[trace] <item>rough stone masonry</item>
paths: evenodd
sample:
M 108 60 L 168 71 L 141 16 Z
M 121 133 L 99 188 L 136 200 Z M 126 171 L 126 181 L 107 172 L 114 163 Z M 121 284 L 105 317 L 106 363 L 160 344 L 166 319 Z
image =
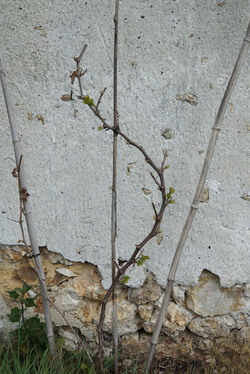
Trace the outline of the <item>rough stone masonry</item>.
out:
M 110 0 L 82 1 L 8 0 L 1 5 L 1 51 L 23 147 L 28 179 L 28 190 L 33 205 L 39 242 L 47 269 L 51 296 L 74 326 L 95 346 L 95 326 L 99 309 L 99 298 L 110 283 L 110 225 L 112 138 L 108 132 L 97 131 L 99 123 L 79 100 L 60 100 L 65 95 L 70 95 L 72 87 L 69 76 L 75 68 L 72 57 L 79 55 L 84 43 L 88 44 L 83 61 L 83 68 L 87 68 L 83 83 L 85 93 L 96 99 L 103 88 L 108 87 L 100 107 L 108 122 L 112 123 L 112 56 L 114 3 Z M 119 323 L 124 344 L 136 345 L 139 337 L 148 341 L 146 334 L 151 332 L 157 315 L 170 263 L 195 190 L 215 115 L 238 54 L 248 21 L 250 6 L 246 1 L 193 0 L 186 2 L 180 0 L 128 1 L 120 3 L 119 70 L 119 105 L 120 125 L 128 135 L 143 146 L 158 165 L 162 160 L 162 149 L 169 149 L 168 168 L 166 172 L 167 185 L 174 187 L 176 204 L 167 209 L 160 234 L 147 245 L 145 252 L 150 258 L 143 267 L 136 267 L 131 270 L 129 283 L 119 289 Z M 183 339 L 187 352 L 192 349 L 193 339 L 207 348 L 214 337 L 222 338 L 236 332 L 245 337 L 249 334 L 250 239 L 249 212 L 250 203 L 249 154 L 250 121 L 249 116 L 249 94 L 250 80 L 248 55 L 229 105 L 198 213 L 186 245 L 177 275 L 172 301 L 164 325 L 164 339 L 172 343 L 160 345 L 159 350 L 166 350 Z M 19 225 L 12 221 L 18 218 L 17 183 L 10 173 L 13 169 L 13 153 L 5 106 L 1 94 L 0 101 L 0 215 L 2 326 L 7 323 L 6 314 L 11 305 L 5 292 L 24 280 L 35 284 L 35 274 L 22 248 L 16 246 L 20 237 Z M 152 202 L 159 204 L 159 193 L 149 173 L 150 169 L 137 152 L 121 141 L 118 153 L 118 256 L 121 262 L 127 260 L 134 247 L 148 232 L 153 222 Z M 72 346 L 76 343 L 59 315 L 53 310 L 54 321 Z M 109 334 L 110 320 L 108 316 L 105 329 Z M 74 87 L 73 98 L 79 93 Z

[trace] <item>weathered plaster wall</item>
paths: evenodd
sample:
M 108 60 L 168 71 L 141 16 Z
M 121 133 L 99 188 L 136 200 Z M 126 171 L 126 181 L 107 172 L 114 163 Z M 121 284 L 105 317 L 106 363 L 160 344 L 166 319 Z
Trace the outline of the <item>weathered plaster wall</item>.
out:
M 83 63 L 88 70 L 84 80 L 84 90 L 96 99 L 105 85 L 108 89 L 101 108 L 108 121 L 112 119 L 112 79 L 113 1 L 9 0 L 1 3 L 1 51 L 13 100 L 15 113 L 22 140 L 29 183 L 29 190 L 36 215 L 37 230 L 40 244 L 72 261 L 81 262 L 87 261 L 98 266 L 105 288 L 110 283 L 110 236 L 111 134 L 97 131 L 98 123 L 87 108 L 78 101 L 63 102 L 60 97 L 71 90 L 69 75 L 75 67 L 72 57 L 78 55 L 84 43 L 88 43 Z M 164 286 L 167 273 L 194 192 L 214 118 L 237 56 L 249 18 L 249 2 L 245 0 L 220 2 L 215 0 L 187 1 L 136 1 L 121 1 L 120 18 L 119 106 L 120 124 L 127 133 L 145 147 L 158 164 L 161 160 L 163 147 L 170 150 L 169 163 L 171 167 L 166 173 L 167 185 L 176 187 L 175 205 L 168 208 L 162 227 L 164 234 L 159 246 L 154 239 L 145 251 L 151 258 L 144 268 L 133 269 L 130 284 L 134 287 L 141 286 L 146 278 L 145 268 L 152 272 L 160 285 Z M 249 220 L 249 137 L 250 133 L 249 104 L 250 77 L 248 56 L 231 100 L 219 139 L 216 152 L 206 185 L 209 196 L 200 207 L 177 274 L 177 284 L 191 285 L 197 282 L 202 270 L 206 269 L 219 276 L 221 285 L 227 287 L 250 281 Z M 118 208 L 119 221 L 118 244 L 119 257 L 124 260 L 149 229 L 153 218 L 151 202 L 159 202 L 159 195 L 149 175 L 149 169 L 139 154 L 121 141 L 119 145 Z M 4 102 L 1 95 L 0 102 L 1 133 L 0 148 L 0 205 L 0 243 L 14 246 L 20 238 L 19 226 L 7 218 L 16 219 L 18 215 L 17 184 L 11 174 L 13 153 Z M 180 100 L 182 94 L 191 94 L 198 98 L 196 105 Z M 170 140 L 162 135 L 169 128 Z M 143 193 L 143 188 L 152 191 L 148 196 Z M 129 173 L 127 168 L 130 163 L 134 164 Z

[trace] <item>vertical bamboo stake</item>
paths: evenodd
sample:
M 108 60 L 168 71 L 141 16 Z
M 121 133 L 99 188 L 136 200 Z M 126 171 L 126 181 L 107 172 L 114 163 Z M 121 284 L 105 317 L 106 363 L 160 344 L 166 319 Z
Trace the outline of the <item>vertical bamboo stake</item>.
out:
M 111 256 L 112 278 L 112 283 L 114 282 L 116 275 L 116 265 L 117 261 L 116 248 L 117 222 L 117 139 L 118 133 L 115 131 L 113 131 L 113 170 L 112 193 L 111 222 Z M 115 23 L 114 36 L 114 50 L 113 73 L 113 126 L 114 130 L 118 129 L 119 125 L 118 109 L 117 78 L 118 52 L 118 28 L 119 6 L 119 0 L 116 0 L 115 6 L 114 25 Z M 112 332 L 113 342 L 114 360 L 114 364 L 115 374 L 118 374 L 118 331 L 117 310 L 116 291 L 114 287 L 112 294 Z
M 20 191 L 26 191 L 25 198 L 22 198 L 24 214 L 25 215 L 27 228 L 33 255 L 38 275 L 43 305 L 46 328 L 47 337 L 50 351 L 53 357 L 55 354 L 55 342 L 52 323 L 50 309 L 49 301 L 46 283 L 39 249 L 37 239 L 33 218 L 31 208 L 28 192 L 27 183 L 23 159 L 17 127 L 13 112 L 13 109 L 8 89 L 5 78 L 5 74 L 3 68 L 2 62 L 0 57 L 0 76 L 5 102 L 10 125 L 13 144 L 14 150 L 15 155 L 16 165 L 20 165 L 19 175 L 20 185 Z M 22 166 L 21 164 L 22 159 Z
M 246 34 L 244 39 L 233 71 L 222 100 L 213 126 L 202 170 L 195 194 L 194 198 L 192 203 L 184 226 L 177 246 L 167 279 L 167 284 L 165 289 L 163 302 L 161 308 L 155 328 L 151 339 L 149 352 L 146 363 L 146 369 L 148 373 L 150 370 L 156 347 L 157 346 L 161 329 L 167 310 L 178 265 L 186 240 L 198 208 L 201 195 L 208 173 L 218 136 L 227 106 L 236 83 L 238 77 L 249 47 L 250 39 L 250 24 L 249 22 Z

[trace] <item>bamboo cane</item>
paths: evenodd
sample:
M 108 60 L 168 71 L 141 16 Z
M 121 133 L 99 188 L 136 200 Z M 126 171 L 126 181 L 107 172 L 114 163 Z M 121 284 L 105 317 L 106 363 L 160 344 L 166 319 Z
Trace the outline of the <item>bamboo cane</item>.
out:
M 167 279 L 167 283 L 164 294 L 164 297 L 156 325 L 151 339 L 150 346 L 146 363 L 146 371 L 149 372 L 158 342 L 161 329 L 168 307 L 173 285 L 175 280 L 175 277 L 179 262 L 186 240 L 194 219 L 195 215 L 197 211 L 201 195 L 207 176 L 208 172 L 214 152 L 215 146 L 227 106 L 236 83 L 238 77 L 249 47 L 250 39 L 250 24 L 249 22 L 246 34 L 244 39 L 233 71 L 225 92 L 214 123 L 208 146 L 207 151 L 202 170 L 195 194 L 184 226 L 175 252 Z
M 112 193 L 111 220 L 111 252 L 112 283 L 114 282 L 116 275 L 116 268 L 117 258 L 116 247 L 117 225 L 117 138 L 118 134 L 115 130 L 113 133 L 113 170 Z M 113 125 L 114 129 L 119 128 L 118 103 L 117 81 L 118 53 L 118 32 L 119 10 L 119 0 L 115 0 L 115 9 L 114 22 L 115 26 L 114 31 L 114 52 L 113 75 Z M 112 295 L 112 334 L 113 342 L 114 364 L 114 370 L 115 374 L 118 374 L 118 329 L 117 310 L 116 289 L 114 288 Z
M 46 283 L 37 238 L 33 218 L 28 190 L 22 151 L 18 134 L 17 125 L 14 116 L 10 95 L 6 81 L 1 58 L 0 59 L 0 77 L 10 126 L 15 156 L 16 163 L 20 168 L 19 172 L 20 188 L 21 191 L 25 191 L 25 197 L 21 198 L 23 205 L 23 209 L 24 213 L 33 256 L 35 263 L 38 276 L 42 298 L 44 313 L 48 343 L 50 352 L 53 357 L 55 356 L 55 342 L 52 323 L 49 301 Z

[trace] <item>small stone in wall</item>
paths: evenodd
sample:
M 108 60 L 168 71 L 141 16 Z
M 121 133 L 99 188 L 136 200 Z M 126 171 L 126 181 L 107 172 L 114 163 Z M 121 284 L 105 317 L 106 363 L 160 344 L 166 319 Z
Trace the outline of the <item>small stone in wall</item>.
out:
M 139 288 L 129 288 L 128 293 L 128 300 L 133 303 L 140 305 L 141 304 L 153 303 L 155 301 L 160 297 L 161 293 L 161 288 L 156 282 L 154 279 L 152 274 L 149 274 L 143 286 Z
M 83 296 L 94 300 L 100 300 L 105 295 L 105 291 L 102 286 L 101 282 L 101 278 L 97 268 L 96 266 L 88 263 L 84 263 L 82 266 L 82 274 L 74 278 L 74 281 L 73 286 L 76 292 L 79 296 Z
M 58 333 L 63 339 L 64 337 L 64 348 L 69 351 L 76 351 L 79 345 L 79 341 L 75 335 L 72 331 L 69 331 L 69 328 L 65 327 L 61 328 L 60 327 Z
M 124 299 L 120 299 L 120 301 L 118 297 L 117 309 L 118 329 L 119 336 L 120 335 L 121 335 L 132 332 L 136 332 L 138 330 L 139 326 L 139 319 L 137 315 L 137 308 L 135 304 L 129 302 L 128 300 Z M 106 311 L 106 315 L 104 325 L 104 331 L 109 332 L 111 333 L 112 329 L 112 302 L 107 303 Z
M 186 292 L 186 302 L 189 309 L 193 311 L 197 314 L 204 317 L 212 316 L 216 316 L 226 314 L 238 310 L 243 304 L 242 295 L 243 297 L 243 289 L 236 287 L 224 288 L 220 286 L 220 280 L 218 276 L 207 270 L 203 270 L 199 278 L 198 285 L 190 287 Z
M 145 305 L 140 305 L 138 308 L 138 312 L 141 318 L 145 321 L 149 320 L 151 319 L 154 308 L 151 304 L 143 304 Z
M 168 335 L 173 336 L 177 336 L 180 332 L 185 330 L 189 322 L 194 318 L 194 314 L 193 313 L 178 305 L 172 302 L 170 302 L 168 308 L 166 317 L 163 323 L 163 331 Z
M 181 286 L 175 285 L 172 290 L 172 296 L 174 300 L 178 305 L 185 306 L 185 288 L 184 290 Z
M 236 327 L 236 326 L 232 317 L 228 316 L 218 316 L 213 318 L 209 317 L 205 318 L 199 317 L 196 318 L 191 321 L 188 326 L 188 329 L 195 334 L 201 336 L 205 338 L 224 337 L 229 335 L 230 334 L 230 330 Z
M 73 272 L 66 268 L 57 268 L 56 271 L 57 272 L 62 275 L 66 276 L 67 277 L 74 277 L 76 276 Z
M 242 339 L 246 341 L 249 341 L 250 343 L 250 326 L 246 326 L 248 327 L 244 327 L 240 329 L 239 334 Z

